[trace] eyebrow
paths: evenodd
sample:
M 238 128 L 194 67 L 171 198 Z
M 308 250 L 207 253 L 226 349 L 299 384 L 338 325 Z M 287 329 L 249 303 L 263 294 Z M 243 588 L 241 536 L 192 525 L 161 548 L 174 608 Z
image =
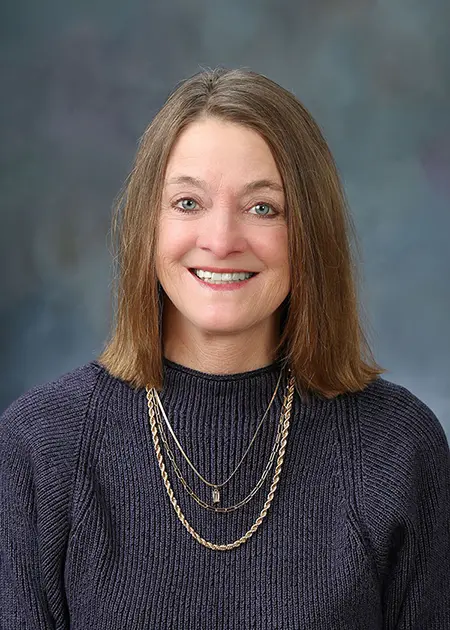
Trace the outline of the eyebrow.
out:
M 246 184 L 243 188 L 243 194 L 262 189 L 270 189 L 279 192 L 284 193 L 284 190 L 282 186 L 276 182 L 268 179 L 260 179 Z M 167 181 L 167 185 L 185 184 L 189 184 L 206 191 L 207 187 L 207 183 L 202 179 L 186 175 L 182 175 L 170 179 Z

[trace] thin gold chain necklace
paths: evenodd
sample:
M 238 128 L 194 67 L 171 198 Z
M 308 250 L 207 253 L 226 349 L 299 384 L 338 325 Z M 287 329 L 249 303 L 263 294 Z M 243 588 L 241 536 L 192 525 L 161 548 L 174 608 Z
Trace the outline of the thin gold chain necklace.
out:
M 228 513 L 236 510 L 248 503 L 258 491 L 263 484 L 272 466 L 280 439 L 283 427 L 283 416 L 284 404 L 280 417 L 273 447 L 267 464 L 259 480 L 255 486 L 247 496 L 236 504 L 228 506 L 220 506 L 208 504 L 199 497 L 187 482 L 183 476 L 174 456 L 167 439 L 154 399 L 151 400 L 155 408 L 155 414 L 159 430 L 164 447 L 178 478 L 189 495 L 202 507 L 207 510 L 222 513 Z M 227 481 L 232 478 L 230 476 Z
M 272 405 L 278 391 L 283 373 L 281 368 L 280 373 L 274 392 L 263 416 L 257 427 L 255 432 L 248 446 L 237 465 L 228 477 L 221 483 L 213 483 L 206 480 L 201 474 L 190 460 L 175 434 L 170 424 L 159 396 L 155 389 L 152 390 L 152 396 L 158 405 L 167 426 L 175 442 L 183 457 L 195 474 L 208 486 L 212 488 L 212 496 L 213 504 L 218 504 L 220 501 L 220 494 L 219 489 L 225 486 L 234 476 L 242 464 L 248 454 L 267 415 Z M 164 440 L 164 431 L 160 429 L 165 447 L 167 451 L 167 441 Z M 170 454 L 169 456 L 175 467 L 179 470 L 178 466 L 174 462 Z
M 281 440 L 275 469 L 268 495 L 261 511 L 256 520 L 247 532 L 239 539 L 231 543 L 218 544 L 208 541 L 198 534 L 188 522 L 179 505 L 175 497 L 169 480 L 165 468 L 157 433 L 157 424 L 155 416 L 155 410 L 151 402 L 151 388 L 146 387 L 150 427 L 156 455 L 162 478 L 171 503 L 179 520 L 195 540 L 202 545 L 210 549 L 220 551 L 225 551 L 233 549 L 248 541 L 257 530 L 266 516 L 273 500 L 279 481 L 283 464 L 290 424 L 290 418 L 293 402 L 295 383 L 294 377 L 288 369 L 288 389 L 283 407 L 283 429 L 281 435 Z

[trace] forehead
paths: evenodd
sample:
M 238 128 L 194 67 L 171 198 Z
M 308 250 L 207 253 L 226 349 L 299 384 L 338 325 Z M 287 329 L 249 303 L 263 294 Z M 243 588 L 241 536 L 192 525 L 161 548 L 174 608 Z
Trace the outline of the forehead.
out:
M 169 158 L 166 171 L 166 181 L 182 175 L 212 180 L 219 178 L 236 182 L 241 180 L 245 183 L 250 178 L 264 178 L 273 180 L 282 185 L 282 181 L 273 156 L 269 147 L 264 138 L 255 131 L 241 124 L 211 118 L 207 118 L 192 123 L 185 128 L 173 146 Z

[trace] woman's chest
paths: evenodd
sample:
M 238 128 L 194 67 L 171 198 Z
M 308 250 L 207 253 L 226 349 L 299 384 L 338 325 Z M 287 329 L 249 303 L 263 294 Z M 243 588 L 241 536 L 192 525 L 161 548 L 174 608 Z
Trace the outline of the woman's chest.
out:
M 248 541 L 231 551 L 215 551 L 200 545 L 187 530 L 169 499 L 156 458 L 144 449 L 132 459 L 110 457 L 101 462 L 86 484 L 89 491 L 84 500 L 83 512 L 69 539 L 65 571 L 65 582 L 71 616 L 71 627 L 82 629 L 89 625 L 98 629 L 195 629 L 290 628 L 310 630 L 380 628 L 379 591 L 371 562 L 347 517 L 347 506 L 341 490 L 332 447 L 326 456 L 314 457 L 294 445 L 287 451 L 278 486 L 267 514 Z M 174 474 L 171 478 L 173 491 L 182 514 L 199 535 L 213 542 L 230 542 L 239 538 L 255 524 L 267 499 L 271 478 L 244 507 L 229 514 L 216 513 L 203 509 L 186 492 Z M 236 476 L 228 494 L 245 495 L 260 474 L 254 461 L 255 472 L 251 480 Z

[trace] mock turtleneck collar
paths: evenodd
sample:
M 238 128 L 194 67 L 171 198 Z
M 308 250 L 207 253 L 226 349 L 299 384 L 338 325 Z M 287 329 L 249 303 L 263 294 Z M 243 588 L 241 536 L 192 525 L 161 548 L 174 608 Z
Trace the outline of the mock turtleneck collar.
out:
M 208 373 L 191 368 L 175 362 L 163 357 L 163 365 L 166 373 L 173 370 L 190 375 L 194 377 L 201 378 L 208 380 L 226 381 L 229 380 L 233 381 L 256 377 L 265 375 L 267 373 L 280 370 L 282 363 L 281 361 L 276 361 L 263 367 L 247 371 L 223 374 L 218 374 Z

